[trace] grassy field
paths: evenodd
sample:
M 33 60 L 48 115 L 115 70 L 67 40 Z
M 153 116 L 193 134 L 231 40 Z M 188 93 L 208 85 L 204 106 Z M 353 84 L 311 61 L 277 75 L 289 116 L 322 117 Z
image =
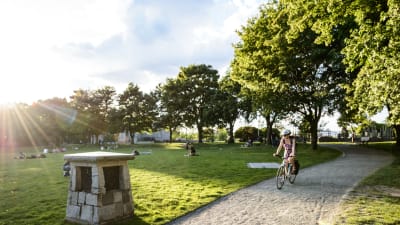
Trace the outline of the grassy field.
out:
M 341 212 L 336 224 L 400 224 L 400 158 L 398 154 L 395 154 L 395 159 L 392 164 L 379 170 L 359 183 L 359 184 L 349 195 L 349 197 L 344 200 L 341 206 Z M 370 143 L 368 147 L 385 151 L 391 152 L 394 143 Z
M 250 162 L 279 162 L 271 154 L 276 150 L 266 146 L 258 146 L 241 150 L 240 144 L 231 145 L 223 144 L 206 144 L 196 145 L 196 149 L 201 156 L 185 157 L 186 152 L 180 144 L 155 144 L 153 145 L 135 145 L 134 148 L 140 152 L 151 151 L 153 154 L 136 156 L 135 160 L 129 161 L 130 172 L 135 211 L 135 217 L 129 220 L 123 221 L 117 224 L 164 224 L 180 216 L 232 192 L 274 176 L 275 169 L 253 169 L 247 168 L 246 164 Z M 63 153 L 55 153 L 47 154 L 47 158 L 39 159 L 13 159 L 21 151 L 28 153 L 40 153 L 42 149 L 24 148 L 26 149 L 11 150 L 3 149 L 0 153 L 0 225 L 23 224 L 69 224 L 64 221 L 67 195 L 68 179 L 62 176 Z M 342 153 L 321 147 L 318 151 L 312 151 L 309 145 L 299 145 L 298 155 L 302 168 L 333 159 Z M 95 146 L 82 147 L 78 150 L 68 150 L 67 154 L 100 150 Z M 132 153 L 132 145 L 118 148 L 117 152 Z

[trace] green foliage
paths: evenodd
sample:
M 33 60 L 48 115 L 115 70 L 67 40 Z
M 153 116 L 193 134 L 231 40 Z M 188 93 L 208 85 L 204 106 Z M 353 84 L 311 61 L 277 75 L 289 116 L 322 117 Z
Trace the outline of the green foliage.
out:
M 344 55 L 343 61 L 346 66 L 346 70 L 351 74 L 349 82 L 345 86 L 347 90 L 347 99 L 348 103 L 346 117 L 342 120 L 345 122 L 359 122 L 356 115 L 366 116 L 372 116 L 386 107 L 389 113 L 388 122 L 392 125 L 396 127 L 396 133 L 400 133 L 400 107 L 398 103 L 400 99 L 400 92 L 398 87 L 400 83 L 399 69 L 400 65 L 397 59 L 400 51 L 400 31 L 397 27 L 400 22 L 399 0 L 367 1 L 351 1 L 325 0 L 305 13 L 309 16 L 315 14 L 317 9 L 326 9 L 326 13 L 321 14 L 321 17 L 313 28 L 319 35 L 317 41 L 323 42 L 327 45 L 331 45 L 335 43 L 343 43 L 343 48 L 342 52 Z M 338 35 L 333 35 L 335 31 L 340 30 L 340 28 L 344 30 Z M 296 1 L 300 4 L 306 4 L 307 1 Z M 400 139 L 398 134 L 397 145 L 400 145 Z
M 346 82 L 347 76 L 341 61 L 342 57 L 340 53 L 342 45 L 327 45 L 317 43 L 318 34 L 313 30 L 313 24 L 319 19 L 319 15 L 306 13 L 311 7 L 316 7 L 317 2 L 309 1 L 304 4 L 299 4 L 294 1 L 280 1 L 262 5 L 258 18 L 252 18 L 244 28 L 238 33 L 241 39 L 239 43 L 235 45 L 235 57 L 232 63 L 233 79 L 244 85 L 261 97 L 259 105 L 268 103 L 259 111 L 269 117 L 274 116 L 271 112 L 280 115 L 280 112 L 292 112 L 300 114 L 310 125 L 313 147 L 317 148 L 317 134 L 318 122 L 324 113 L 332 113 L 337 107 L 338 102 L 342 101 L 345 92 L 340 85 Z
M 234 134 L 233 136 L 235 122 L 239 116 L 251 111 L 250 103 L 249 98 L 243 97 L 241 90 L 242 90 L 242 86 L 237 82 L 231 79 L 229 71 L 222 79 L 219 83 L 220 88 L 214 101 L 217 109 L 216 114 L 220 115 L 220 119 L 219 126 L 228 126 L 228 133 L 229 131 L 228 139 L 228 143 L 234 143 Z
M 227 129 L 218 129 L 218 130 L 216 138 L 217 141 L 224 141 L 224 142 L 228 140 L 228 134 L 226 130 Z
M 59 146 L 66 141 L 70 141 L 74 135 L 74 123 L 76 122 L 77 112 L 69 105 L 65 99 L 53 98 L 54 99 L 41 100 L 31 105 L 22 104 L 18 104 L 11 106 L 4 106 L 0 107 L 0 117 L 4 119 L 0 124 L 0 129 L 1 141 L 0 145 L 14 145 L 18 144 L 19 146 L 48 145 Z
M 149 94 L 145 94 L 140 90 L 138 86 L 133 84 L 134 83 L 129 83 L 127 88 L 119 97 L 119 105 L 123 123 L 125 128 L 129 131 L 132 137 L 134 136 L 135 132 L 147 131 L 152 129 L 157 113 L 156 110 L 156 99 L 153 95 Z M 134 140 L 134 138 L 131 139 Z
M 178 85 L 175 79 L 167 79 L 165 84 L 161 84 L 157 86 L 155 93 L 158 102 L 157 106 L 158 106 L 159 117 L 157 119 L 157 124 L 158 128 L 165 128 L 169 129 L 171 135 L 175 131 L 176 131 L 179 126 L 183 125 L 184 120 L 183 119 L 184 110 L 181 106 L 180 101 L 178 98 L 178 94 L 179 90 Z M 169 138 L 172 139 L 172 137 Z
M 248 141 L 248 139 L 254 140 L 258 140 L 259 136 L 258 135 L 259 133 L 258 128 L 254 127 L 244 126 L 246 127 L 241 127 L 236 130 L 234 134 L 236 139 L 237 138 L 238 138 L 243 141 Z
M 170 80 L 164 88 L 163 88 L 171 99 L 169 100 L 163 98 L 163 104 L 170 108 L 169 113 L 179 116 L 180 122 L 185 124 L 188 127 L 196 126 L 198 130 L 198 134 L 199 142 L 202 142 L 203 136 L 202 129 L 205 127 L 212 126 L 218 123 L 218 118 L 213 114 L 214 102 L 213 100 L 218 91 L 218 80 L 219 78 L 218 71 L 214 69 L 209 65 L 199 64 L 201 65 L 190 65 L 187 67 L 181 67 L 179 74 L 175 80 Z M 167 100 L 168 104 L 164 104 Z

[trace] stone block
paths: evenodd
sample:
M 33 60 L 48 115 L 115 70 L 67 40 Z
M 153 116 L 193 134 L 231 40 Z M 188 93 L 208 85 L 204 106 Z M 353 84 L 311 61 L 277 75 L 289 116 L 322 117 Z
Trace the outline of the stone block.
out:
M 115 203 L 114 214 L 115 217 L 121 217 L 123 216 L 124 208 L 122 203 Z
M 125 203 L 130 203 L 132 202 L 131 195 L 130 191 L 122 191 L 122 202 Z
M 102 205 L 109 205 L 113 203 L 114 201 L 114 197 L 112 192 L 107 192 L 106 194 L 102 196 Z
M 94 194 L 90 193 L 86 193 L 86 203 L 87 205 L 96 206 L 100 206 L 101 204 L 101 199 L 98 198 L 101 196 Z
M 123 204 L 123 216 L 133 216 L 133 205 L 130 203 L 127 203 Z
M 100 220 L 99 213 L 100 208 L 98 207 L 93 207 L 93 224 L 100 224 Z
M 78 196 L 78 204 L 81 205 L 85 204 L 86 193 L 84 192 L 77 192 L 79 193 Z
M 70 194 L 71 192 L 70 196 L 71 194 L 70 199 L 70 204 L 73 205 L 78 205 L 78 193 L 80 192 L 71 191 Z
M 104 195 L 106 192 L 105 188 L 92 188 L 91 192 L 94 194 L 99 194 L 100 196 L 100 194 Z
M 90 224 L 94 224 L 92 223 L 93 219 L 93 206 L 85 205 L 83 205 L 81 211 L 81 215 L 80 219 L 83 221 L 87 221 Z
M 121 185 L 121 189 L 126 190 L 127 190 L 131 188 L 130 182 L 129 169 L 127 165 L 124 165 L 122 168 L 122 174 L 121 174 L 122 176 L 120 177 L 121 181 L 120 180 Z
M 113 202 L 116 203 L 120 203 L 124 202 L 122 200 L 122 192 L 120 191 L 113 191 Z
M 100 176 L 96 175 L 93 175 L 92 173 L 92 189 L 95 188 L 100 188 L 99 184 L 99 180 L 98 177 Z
M 77 174 L 76 167 L 73 166 L 71 169 L 70 180 L 70 190 L 73 191 L 77 191 L 77 179 L 76 179 L 78 175 L 79 175 L 81 174 Z
M 99 168 L 97 166 L 93 166 L 92 169 L 92 176 L 98 176 L 99 174 Z
M 115 205 L 107 205 L 100 208 L 99 209 L 99 215 L 100 221 L 110 220 L 115 218 Z
M 66 211 L 66 217 L 69 218 L 79 218 L 80 216 L 80 208 L 81 210 L 80 206 L 68 205 Z

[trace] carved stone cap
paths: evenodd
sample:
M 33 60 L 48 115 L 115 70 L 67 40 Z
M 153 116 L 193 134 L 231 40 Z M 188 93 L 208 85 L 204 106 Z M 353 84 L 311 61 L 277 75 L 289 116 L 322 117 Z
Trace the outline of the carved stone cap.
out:
M 132 160 L 136 157 L 135 156 L 131 154 L 118 153 L 108 152 L 88 152 L 84 153 L 68 154 L 64 155 L 64 159 L 71 162 L 91 162 L 110 161 Z

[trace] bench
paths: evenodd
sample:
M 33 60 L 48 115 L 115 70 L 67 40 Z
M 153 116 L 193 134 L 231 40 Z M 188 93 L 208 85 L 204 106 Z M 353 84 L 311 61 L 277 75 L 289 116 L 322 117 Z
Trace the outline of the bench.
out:
M 368 144 L 370 138 L 368 137 L 361 137 L 361 144 Z

